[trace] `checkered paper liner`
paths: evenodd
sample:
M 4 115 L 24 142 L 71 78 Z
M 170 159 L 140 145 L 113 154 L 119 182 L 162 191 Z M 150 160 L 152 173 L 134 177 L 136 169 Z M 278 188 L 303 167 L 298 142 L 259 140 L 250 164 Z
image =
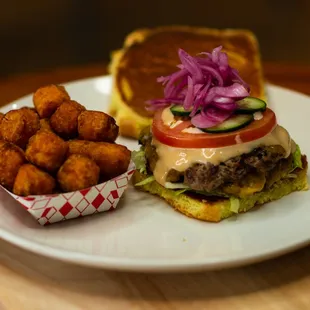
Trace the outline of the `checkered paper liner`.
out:
M 135 170 L 135 165 L 131 162 L 128 169 L 124 174 L 105 182 L 89 188 L 77 191 L 59 194 L 30 196 L 24 197 L 15 195 L 0 185 L 0 186 L 25 208 L 42 226 L 66 220 L 94 214 L 107 211 L 114 210 L 127 187 L 130 180 Z

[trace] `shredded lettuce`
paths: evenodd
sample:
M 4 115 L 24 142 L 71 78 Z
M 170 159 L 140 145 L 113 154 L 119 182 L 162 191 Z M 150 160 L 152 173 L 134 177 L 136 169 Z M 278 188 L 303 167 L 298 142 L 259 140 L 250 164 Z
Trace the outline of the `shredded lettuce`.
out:
M 296 144 L 296 149 L 294 153 L 293 154 L 293 170 L 295 170 L 297 168 L 303 168 L 301 157 L 301 151 L 299 145 Z
M 230 197 L 230 211 L 232 211 L 234 213 L 238 213 L 239 211 L 240 203 L 239 199 L 234 197 Z
M 145 174 L 146 172 L 146 164 L 147 164 L 145 156 L 145 152 L 143 147 L 141 147 L 141 149 L 137 151 L 132 151 L 132 153 L 131 158 L 135 165 L 137 170 L 139 170 L 140 173 Z
M 178 196 L 179 195 L 189 190 L 186 188 L 178 190 L 173 191 L 175 192 L 173 193 Z
M 136 183 L 135 186 L 142 186 L 152 182 L 156 179 L 155 178 L 154 176 L 149 176 L 151 177 L 148 177 L 140 182 Z
M 287 178 L 297 178 L 297 175 L 292 173 L 291 173 L 287 175 Z
M 190 189 L 189 186 L 188 186 L 183 183 L 179 183 L 165 182 L 165 183 L 164 187 L 168 189 Z

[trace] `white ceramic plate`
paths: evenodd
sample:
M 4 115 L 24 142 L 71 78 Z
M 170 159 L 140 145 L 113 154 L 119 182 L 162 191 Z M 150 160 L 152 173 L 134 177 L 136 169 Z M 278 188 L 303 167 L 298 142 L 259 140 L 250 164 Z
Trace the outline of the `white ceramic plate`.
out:
M 159 198 L 129 188 L 116 211 L 64 222 L 46 227 L 42 227 L 17 203 L 4 191 L 0 191 L 0 237 L 18 246 L 40 254 L 70 262 L 110 269 L 134 271 L 187 271 L 212 269 L 237 266 L 267 259 L 291 251 L 307 244 L 310 240 L 310 191 L 292 194 L 276 202 L 270 203 L 259 209 L 216 224 L 191 219 L 175 211 Z M 286 127 L 305 153 L 310 155 L 310 98 L 306 96 L 278 87 L 268 85 L 267 88 L 270 99 L 270 104 L 277 114 L 278 122 Z M 77 81 L 66 85 L 72 98 L 84 104 L 86 108 L 107 111 L 111 82 L 110 76 Z M 27 96 L 3 108 L 3 111 L 32 104 L 31 96 Z M 136 142 L 128 139 L 120 138 L 119 142 L 134 150 L 138 147 Z

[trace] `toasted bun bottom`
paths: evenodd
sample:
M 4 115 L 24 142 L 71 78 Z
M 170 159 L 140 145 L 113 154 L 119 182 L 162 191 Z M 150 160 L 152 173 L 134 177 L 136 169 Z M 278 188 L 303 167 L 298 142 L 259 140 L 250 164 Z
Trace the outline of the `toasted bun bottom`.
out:
M 230 200 L 225 198 L 212 201 L 207 198 L 196 198 L 185 193 L 176 195 L 174 191 L 165 188 L 155 181 L 142 186 L 136 186 L 136 188 L 158 196 L 164 199 L 176 210 L 190 217 L 205 221 L 218 222 L 235 214 L 235 213 L 230 210 Z M 248 211 L 255 206 L 264 204 L 281 198 L 295 191 L 303 191 L 308 189 L 307 174 L 307 168 L 308 166 L 306 157 L 304 155 L 303 160 L 304 168 L 293 174 L 296 174 L 296 178 L 284 178 L 274 184 L 270 189 L 259 192 L 246 198 L 239 199 L 240 206 L 239 209 L 239 213 Z M 136 171 L 133 177 L 133 185 L 145 179 L 146 176 Z

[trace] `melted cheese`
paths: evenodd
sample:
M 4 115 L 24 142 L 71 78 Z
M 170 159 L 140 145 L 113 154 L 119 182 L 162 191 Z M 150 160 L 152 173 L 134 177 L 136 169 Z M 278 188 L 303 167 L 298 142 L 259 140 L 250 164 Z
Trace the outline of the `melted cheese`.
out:
M 286 157 L 289 156 L 294 146 L 288 133 L 283 127 L 277 125 L 274 130 L 262 138 L 246 143 L 238 143 L 238 144 L 226 147 L 214 148 L 204 148 L 200 149 L 194 148 L 177 148 L 165 145 L 153 138 L 152 143 L 155 147 L 159 158 L 154 169 L 154 176 L 157 182 L 164 186 L 169 170 L 174 169 L 180 172 L 183 172 L 195 163 L 201 163 L 205 164 L 209 162 L 215 165 L 217 165 L 230 159 L 231 158 L 247 153 L 249 153 L 259 146 L 264 146 L 279 145 L 283 147 L 286 152 Z M 171 116 L 168 111 L 164 118 L 168 124 L 168 118 L 172 123 Z M 169 111 L 172 115 L 172 119 L 174 119 L 173 114 Z

